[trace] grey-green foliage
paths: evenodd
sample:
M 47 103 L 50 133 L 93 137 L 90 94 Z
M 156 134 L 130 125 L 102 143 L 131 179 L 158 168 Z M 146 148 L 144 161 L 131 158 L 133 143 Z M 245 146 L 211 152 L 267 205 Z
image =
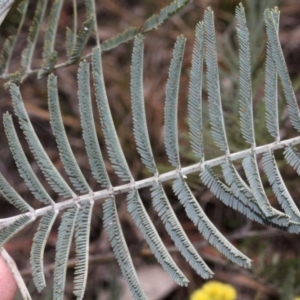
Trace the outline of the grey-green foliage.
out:
M 197 23 L 195 34 L 195 45 L 193 51 L 193 55 L 192 59 L 193 63 L 191 69 L 189 92 L 188 111 L 190 116 L 189 121 L 190 134 L 191 144 L 194 156 L 198 158 L 200 161 L 204 160 L 203 138 L 202 131 L 202 83 L 204 52 L 204 45 L 203 36 L 204 38 L 203 29 L 203 22 Z
M 185 38 L 181 35 L 177 40 L 174 49 L 169 71 L 169 76 L 166 89 L 166 98 L 164 114 L 164 126 L 165 142 L 165 146 L 169 161 L 174 168 L 180 168 L 179 149 L 177 139 L 178 134 L 177 123 L 177 118 L 173 116 L 177 116 L 178 97 L 180 77 L 181 68 L 183 55 L 185 44 Z
M 72 197 L 74 194 L 68 185 L 56 169 L 44 150 L 37 136 L 34 131 L 25 108 L 19 89 L 16 85 L 12 84 L 10 89 L 14 108 L 15 114 L 18 118 L 20 126 L 22 129 L 26 139 L 33 154 L 46 179 L 55 192 L 56 192 L 60 195 L 67 197 Z
M 212 136 L 215 144 L 223 151 L 229 151 L 224 121 L 222 109 L 221 96 L 219 80 L 219 75 L 217 59 L 216 44 L 215 31 L 213 17 L 213 13 L 210 7 L 205 11 L 204 18 L 204 25 L 205 49 L 206 47 L 205 56 L 205 60 L 207 67 L 207 85 L 209 108 L 210 121 L 212 130 Z
M 47 1 L 45 0 L 38 0 L 37 3 L 34 17 L 31 25 L 29 29 L 29 32 L 27 40 L 27 47 L 23 50 L 22 55 L 21 65 L 24 72 L 28 71 L 30 69 L 30 65 L 32 60 L 33 54 L 37 40 L 40 27 L 45 14 L 47 5 Z
M 75 189 L 81 193 L 86 193 L 91 190 L 83 175 L 76 161 L 69 143 L 67 137 L 64 127 L 61 113 L 59 105 L 59 102 L 56 77 L 52 73 L 48 78 L 48 103 L 50 115 L 50 121 L 53 131 L 58 147 L 61 160 L 69 177 L 70 180 L 74 186 Z
M 74 293 L 79 299 L 83 298 L 87 281 L 88 268 L 89 248 L 89 238 L 91 217 L 94 203 L 94 201 L 88 201 L 83 204 L 77 216 L 76 222 L 75 238 L 77 261 L 75 268 L 74 289 Z
M 249 38 L 249 33 L 248 29 L 246 25 L 246 19 L 244 9 L 241 4 L 236 8 L 237 26 L 237 33 L 239 41 L 239 58 L 240 70 L 239 74 L 240 80 L 240 111 L 241 131 L 246 142 L 252 145 L 255 143 L 253 118 L 253 113 L 252 92 L 251 69 L 250 43 Z
M 55 0 L 52 5 L 49 17 L 49 21 L 47 27 L 45 35 L 43 50 L 43 57 L 44 59 L 42 67 L 38 75 L 39 77 L 43 77 L 50 73 L 53 69 L 57 61 L 58 57 L 57 51 L 54 50 L 56 32 L 57 30 L 60 14 L 62 7 L 63 1 L 61 0 Z
M 25 202 L 0 173 L 0 191 L 4 197 L 23 213 L 13 218 L 0 220 L 0 246 L 38 217 L 42 217 L 33 241 L 30 259 L 34 282 L 39 292 L 46 286 L 43 268 L 43 254 L 50 231 L 60 211 L 66 209 L 60 220 L 55 258 L 53 299 L 64 299 L 67 265 L 72 239 L 74 234 L 77 261 L 74 274 L 74 293 L 79 300 L 83 298 L 88 276 L 89 232 L 94 201 L 103 200 L 103 223 L 117 261 L 135 299 L 148 299 L 140 285 L 119 220 L 115 193 L 127 193 L 126 199 L 128 211 L 137 227 L 141 232 L 157 260 L 178 285 L 187 285 L 188 280 L 172 258 L 160 237 L 145 208 L 138 190 L 144 186 L 150 189 L 154 209 L 180 253 L 202 278 L 207 279 L 213 276 L 213 272 L 205 263 L 185 233 L 166 195 L 162 182 L 172 180 L 173 191 L 189 218 L 208 242 L 234 263 L 247 268 L 251 267 L 251 259 L 234 247 L 209 219 L 193 194 L 186 180 L 186 174 L 198 171 L 203 184 L 226 205 L 243 214 L 250 220 L 294 233 L 300 233 L 300 213 L 289 193 L 280 174 L 274 155 L 275 150 L 283 147 L 286 161 L 300 173 L 300 155 L 295 147 L 300 141 L 300 136 L 286 141 L 280 141 L 277 105 L 277 73 L 285 92 L 292 123 L 298 130 L 299 115 L 278 39 L 279 14 L 277 10 L 267 10 L 265 15 L 268 38 L 265 85 L 266 120 L 268 132 L 275 139 L 274 143 L 256 147 L 253 120 L 250 52 L 249 47 L 249 35 L 243 7 L 239 5 L 237 9 L 240 75 L 240 109 L 241 129 L 243 136 L 252 148 L 231 154 L 227 140 L 220 88 L 213 13 L 210 8 L 205 11 L 203 22 L 197 24 L 191 69 L 188 102 L 190 133 L 192 150 L 200 163 L 185 167 L 181 166 L 178 140 L 177 111 L 181 66 L 184 53 L 185 38 L 181 35 L 175 43 L 166 90 L 164 118 L 165 147 L 169 162 L 176 170 L 159 175 L 153 154 L 147 128 L 143 89 L 143 36 L 139 35 L 135 38 L 132 57 L 131 78 L 131 95 L 134 137 L 141 160 L 152 176 L 146 180 L 136 181 L 132 175 L 124 154 L 114 125 L 106 92 L 102 66 L 102 50 L 100 46 L 94 48 L 92 55 L 92 71 L 97 106 L 108 156 L 117 176 L 126 183 L 121 186 L 113 187 L 105 167 L 95 128 L 90 91 L 90 64 L 86 61 L 80 62 L 78 73 L 78 99 L 83 138 L 93 178 L 105 188 L 100 191 L 93 191 L 80 169 L 74 156 L 63 125 L 57 87 L 57 78 L 51 74 L 48 78 L 48 95 L 51 124 L 63 165 L 74 188 L 75 192 L 58 172 L 43 148 L 34 130 L 25 108 L 19 87 L 14 83 L 10 87 L 15 114 L 31 151 L 50 186 L 55 193 L 68 199 L 58 203 L 53 201 L 34 173 L 22 149 L 10 113 L 4 114 L 4 126 L 13 157 L 20 173 L 32 194 L 46 206 L 35 210 Z M 202 85 L 205 61 L 211 131 L 213 139 L 224 155 L 210 160 L 205 160 L 203 139 L 202 110 Z M 68 40 L 68 51 L 74 62 L 80 58 L 87 36 L 81 31 L 77 37 L 69 29 Z M 273 191 L 284 212 L 272 207 L 264 190 L 257 157 L 263 152 L 262 164 Z M 147 24 L 145 31 L 166 19 L 178 8 L 174 3 Z M 243 159 L 242 166 L 247 178 L 242 178 L 233 162 L 237 159 Z M 224 180 L 218 177 L 212 168 L 217 165 L 221 166 Z M 83 31 L 90 31 L 95 20 L 88 12 L 89 27 Z M 115 38 L 116 43 L 135 35 L 135 30 L 126 37 Z M 86 0 L 87 11 L 92 12 L 92 3 Z M 53 52 L 52 41 L 44 56 Z M 183 5 L 186 1 L 176 1 L 177 5 Z M 49 41 L 53 39 L 53 34 L 49 32 Z
M 39 78 L 45 77 L 55 69 L 59 67 L 77 63 L 83 56 L 87 44 L 94 32 L 96 43 L 98 46 L 100 43 L 97 31 L 98 31 L 96 6 L 98 1 L 94 0 L 85 1 L 85 6 L 86 18 L 78 30 L 77 5 L 77 1 L 71 1 L 73 6 L 73 28 L 66 27 L 66 37 L 65 46 L 68 59 L 63 63 L 57 64 L 60 55 L 56 49 L 56 38 L 63 2 L 62 0 L 51 0 L 53 1 L 41 0 L 36 1 L 30 0 L 20 0 L 17 9 L 21 16 L 19 26 L 16 33 L 8 37 L 5 41 L 0 58 L 0 75 L 2 78 L 9 79 L 9 83 L 19 83 L 32 73 L 37 73 Z M 102 51 L 106 51 L 130 40 L 140 33 L 147 32 L 156 28 L 162 24 L 188 4 L 192 0 L 175 0 L 160 10 L 159 14 L 154 14 L 145 20 L 144 26 L 138 27 L 130 27 L 101 43 Z M 27 44 L 22 51 L 20 68 L 12 73 L 10 73 L 11 58 L 17 42 L 22 36 L 24 28 L 24 22 L 28 16 L 28 6 L 34 6 L 34 11 L 27 37 Z M 38 69 L 32 70 L 32 62 L 35 52 L 39 52 L 43 57 L 42 64 Z M 41 29 L 45 25 L 46 30 L 44 36 L 43 51 L 40 53 L 40 49 L 37 45 L 39 34 L 43 34 Z M 49 15 L 47 12 L 47 7 L 49 1 L 51 4 Z M 13 0 L 7 1 L 9 7 Z M 90 57 L 91 53 L 84 55 Z M 1 7 L 0 14 L 3 11 Z
M 64 290 L 66 282 L 66 273 L 67 265 L 66 263 L 68 259 L 70 249 L 76 221 L 79 210 L 79 205 L 74 205 L 65 212 L 62 217 L 60 226 L 58 230 L 58 235 L 55 254 L 54 282 L 53 295 L 53 299 L 57 300 L 58 299 L 64 299 Z M 77 255 L 79 257 L 78 252 Z M 76 290 L 73 291 L 76 292 Z
M 28 187 L 33 194 L 34 197 L 45 204 L 55 204 L 51 198 L 45 190 L 30 166 L 30 165 L 26 157 L 19 140 L 16 133 L 15 129 L 13 125 L 11 115 L 5 114 L 3 119 L 5 131 L 9 144 L 10 148 L 19 172 L 21 177 L 24 179 Z
M 267 128 L 271 136 L 275 138 L 276 140 L 280 140 L 280 136 L 278 118 L 278 103 L 277 86 L 278 82 L 277 77 L 276 67 L 272 58 L 272 51 L 270 47 L 270 42 L 268 42 L 267 45 L 266 61 L 265 74 L 265 92 L 266 114 L 266 122 Z M 279 17 L 279 13 L 277 10 L 274 19 L 276 23 L 277 27 L 277 33 L 278 35 Z
M 79 107 L 81 119 L 81 123 L 83 130 L 83 137 L 86 147 L 87 153 L 93 176 L 102 186 L 106 188 L 110 188 L 111 186 L 105 167 L 101 151 L 98 142 L 95 126 L 94 120 L 91 100 L 90 83 L 90 68 L 88 63 L 85 61 L 80 63 L 80 66 L 78 74 L 78 84 L 79 88 L 78 93 L 79 103 Z
M 134 126 L 133 131 L 137 146 L 137 149 L 141 157 L 142 162 L 148 169 L 151 173 L 155 174 L 157 171 L 150 143 L 145 115 L 143 88 L 143 40 L 142 36 L 139 36 L 135 39 L 132 57 L 131 78 L 131 98 L 133 119 L 135 120 L 133 124 Z
M 222 95 L 222 105 L 226 127 L 227 137 L 231 152 L 239 151 L 247 146 L 239 126 L 241 113 L 240 108 L 240 101 L 234 101 L 234 99 L 240 99 L 240 92 L 239 83 L 240 79 L 239 72 L 240 67 L 239 62 L 239 52 L 237 31 L 228 29 L 234 27 L 229 27 L 217 36 L 217 44 L 219 49 L 218 54 L 220 84 Z M 250 36 L 249 34 L 251 57 L 251 67 L 252 91 L 254 111 L 255 140 L 256 144 L 264 144 L 273 140 L 268 134 L 265 122 L 261 122 L 265 115 L 264 101 L 259 101 L 263 98 L 262 89 L 262 85 L 264 81 L 264 62 L 269 58 L 265 56 L 267 43 L 264 20 L 262 16 L 266 8 L 278 5 L 278 0 L 261 1 L 253 0 L 246 0 L 242 2 L 245 6 L 246 21 Z M 220 152 L 214 144 L 209 132 L 208 101 L 203 101 L 203 136 L 205 140 L 205 146 L 207 158 L 212 158 L 218 156 Z M 286 120 L 281 112 L 285 105 L 282 100 L 282 92 L 279 88 L 279 96 L 280 122 L 283 124 Z M 238 23 L 238 19 L 234 15 L 234 10 L 228 10 L 228 22 L 233 25 Z M 194 159 L 191 152 L 187 147 L 186 156 L 190 159 Z M 207 86 L 204 81 L 203 87 L 204 95 L 204 100 L 206 99 Z M 273 105 L 274 109 L 269 113 L 271 114 L 270 119 L 274 122 L 273 114 L 277 108 Z M 273 95 L 277 95 L 277 88 L 272 88 Z M 218 19 L 223 17 L 217 16 Z M 274 103 L 278 102 L 274 99 Z
M 35 235 L 34 234 L 33 242 L 31 250 L 30 261 L 32 268 L 33 279 L 36 287 L 39 292 L 40 292 L 45 288 L 46 284 L 43 268 L 44 264 L 43 263 L 43 256 L 46 243 L 54 222 L 58 214 L 58 211 L 52 210 L 49 211 L 41 218 L 38 229 Z
M 265 12 L 265 19 L 270 48 L 271 48 L 271 54 L 279 77 L 282 84 L 286 100 L 291 122 L 297 131 L 300 131 L 300 114 L 295 95 L 290 78 L 289 77 L 287 68 L 281 48 L 277 31 L 279 19 L 279 15 L 278 8 L 272 10 L 268 9 Z

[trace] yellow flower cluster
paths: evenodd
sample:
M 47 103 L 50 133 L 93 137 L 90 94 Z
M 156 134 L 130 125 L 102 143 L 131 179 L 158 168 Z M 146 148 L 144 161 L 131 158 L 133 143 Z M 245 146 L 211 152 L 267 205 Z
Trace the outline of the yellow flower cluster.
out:
M 300 297 L 297 297 L 292 300 L 300 300 Z
M 211 281 L 203 285 L 201 289 L 198 289 L 191 294 L 190 300 L 235 300 L 237 299 L 237 295 L 236 291 L 232 286 L 228 284 L 224 284 L 220 282 L 215 281 Z

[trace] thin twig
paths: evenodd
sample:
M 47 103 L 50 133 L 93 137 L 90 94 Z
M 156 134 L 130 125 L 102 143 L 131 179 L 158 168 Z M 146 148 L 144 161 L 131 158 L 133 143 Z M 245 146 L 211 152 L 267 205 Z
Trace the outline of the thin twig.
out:
M 73 0 L 73 16 L 74 14 L 73 23 L 73 49 L 75 45 L 76 44 L 77 32 L 78 25 L 77 10 L 77 0 Z
M 186 167 L 179 170 L 175 170 L 162 174 L 157 177 L 155 176 L 145 179 L 129 183 L 115 187 L 111 190 L 106 189 L 94 192 L 93 197 L 93 201 L 109 198 L 112 194 L 116 195 L 128 192 L 133 189 L 140 189 L 146 187 L 150 187 L 158 180 L 163 182 L 176 179 L 180 174 L 185 175 L 198 172 L 207 165 L 211 167 L 220 165 L 229 159 L 232 161 L 244 158 L 250 151 L 254 151 L 257 154 L 261 154 L 267 151 L 280 149 L 290 145 L 295 145 L 300 143 L 300 136 L 294 138 L 268 144 L 251 149 L 248 149 L 228 155 L 225 155 Z M 42 208 L 35 210 L 34 215 L 30 212 L 24 213 L 10 218 L 0 219 L 0 230 L 5 227 L 13 223 L 18 218 L 21 216 L 39 217 L 44 215 L 48 211 L 53 209 L 53 205 L 49 205 Z M 68 199 L 56 204 L 56 209 L 61 210 L 71 207 L 74 203 L 74 199 Z M 86 194 L 78 197 L 78 203 L 90 200 L 90 194 Z

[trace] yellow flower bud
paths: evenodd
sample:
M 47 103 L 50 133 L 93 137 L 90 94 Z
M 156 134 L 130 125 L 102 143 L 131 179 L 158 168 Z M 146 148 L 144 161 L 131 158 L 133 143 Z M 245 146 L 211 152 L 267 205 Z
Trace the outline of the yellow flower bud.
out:
M 224 284 L 220 282 L 215 281 L 211 281 L 209 282 L 204 284 L 201 289 L 196 290 L 192 295 L 191 294 L 190 300 L 235 300 L 237 299 L 237 295 L 236 291 L 232 286 L 228 284 Z

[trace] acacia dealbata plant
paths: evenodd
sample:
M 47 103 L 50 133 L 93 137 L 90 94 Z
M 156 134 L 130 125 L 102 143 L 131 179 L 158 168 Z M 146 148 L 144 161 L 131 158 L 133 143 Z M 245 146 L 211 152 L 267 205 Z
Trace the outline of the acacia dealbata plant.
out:
M 11 152 L 19 172 L 34 197 L 42 203 L 44 207 L 36 209 L 23 199 L 0 172 L 0 192 L 6 200 L 20 210 L 20 214 L 7 218 L 0 219 L 0 247 L 26 226 L 35 221 L 40 223 L 33 239 L 30 257 L 33 280 L 38 291 L 42 291 L 46 285 L 43 262 L 44 249 L 52 227 L 60 212 L 62 212 L 56 245 L 53 287 L 53 300 L 63 299 L 66 280 L 66 272 L 70 248 L 74 237 L 77 261 L 74 270 L 74 293 L 78 299 L 83 299 L 88 276 L 90 223 L 95 201 L 103 202 L 103 223 L 114 254 L 134 299 L 148 299 L 140 285 L 119 221 L 115 194 L 125 194 L 128 211 L 160 265 L 178 285 L 186 286 L 189 281 L 168 252 L 145 208 L 138 189 L 148 188 L 151 194 L 153 207 L 178 250 L 202 279 L 210 279 L 214 274 L 189 239 L 176 215 L 164 190 L 163 182 L 172 182 L 172 189 L 190 219 L 208 242 L 231 261 L 242 267 L 251 268 L 251 260 L 232 245 L 208 218 L 187 184 L 186 174 L 199 173 L 199 179 L 220 201 L 253 221 L 293 233 L 300 233 L 300 213 L 289 193 L 279 171 L 274 154 L 277 149 L 284 149 L 284 158 L 300 175 L 300 155 L 295 147 L 300 141 L 300 135 L 284 141 L 280 139 L 278 104 L 278 80 L 282 85 L 291 124 L 299 133 L 300 129 L 300 114 L 279 41 L 278 36 L 279 12 L 277 8 L 266 9 L 264 15 L 267 37 L 267 45 L 265 71 L 265 87 L 266 127 L 274 142 L 258 146 L 255 141 L 249 36 L 244 9 L 241 4 L 236 7 L 237 31 L 239 50 L 239 97 L 240 129 L 247 148 L 231 154 L 227 139 L 221 99 L 213 12 L 210 7 L 205 10 L 204 17 L 195 27 L 195 39 L 191 64 L 188 100 L 188 117 L 191 148 L 197 163 L 186 166 L 181 165 L 179 152 L 177 114 L 180 74 L 186 39 L 181 34 L 176 41 L 169 69 L 164 108 L 164 142 L 168 160 L 174 169 L 166 173 L 159 173 L 152 150 L 147 127 L 143 90 L 143 68 L 144 34 L 163 23 L 191 1 L 175 1 L 145 21 L 144 27 L 133 27 L 102 43 L 97 38 L 92 53 L 82 56 L 90 35 L 98 31 L 95 10 L 97 3 L 92 0 L 85 1 L 86 19 L 81 28 L 66 29 L 66 47 L 68 58 L 64 63 L 57 64 L 58 56 L 54 46 L 57 28 L 63 0 L 52 1 L 44 39 L 43 62 L 40 68 L 32 70 L 31 65 L 40 27 L 49 1 L 38 0 L 19 69 L 9 74 L 9 66 L 18 35 L 8 37 L 3 46 L 0 62 L 1 77 L 7 80 L 6 86 L 10 92 L 15 115 L 34 158 L 49 185 L 59 197 L 53 199 L 34 172 L 25 154 L 10 112 L 3 115 L 4 128 Z M 135 180 L 128 165 L 116 132 L 107 98 L 102 67 L 102 53 L 111 49 L 134 38 L 130 80 L 133 127 L 136 148 L 145 167 L 152 176 L 142 180 Z M 63 123 L 58 94 L 57 78 L 52 71 L 71 64 L 78 64 L 78 101 L 83 138 L 92 176 L 104 189 L 93 190 L 84 176 L 73 154 Z M 24 104 L 20 88 L 21 82 L 34 72 L 39 78 L 47 76 L 47 91 L 51 125 L 61 160 L 71 185 L 62 177 L 45 151 L 34 130 Z M 223 155 L 206 161 L 204 154 L 203 132 L 202 87 L 205 68 L 206 83 L 212 139 Z M 96 101 L 108 157 L 116 175 L 123 181 L 123 185 L 113 186 L 107 172 L 98 140 L 91 102 L 90 75 L 93 80 Z M 262 155 L 262 167 L 281 207 L 282 211 L 273 208 L 266 195 L 258 167 L 257 155 Z M 23 0 L 17 6 L 21 16 L 19 28 L 22 28 L 29 1 Z M 28 290 L 19 277 L 18 284 L 24 299 L 31 299 Z M 240 175 L 235 164 L 235 160 L 241 160 L 245 178 Z M 224 180 L 220 180 L 213 169 L 220 165 Z M 8 9 L 2 2 L 1 14 L 5 14 Z

